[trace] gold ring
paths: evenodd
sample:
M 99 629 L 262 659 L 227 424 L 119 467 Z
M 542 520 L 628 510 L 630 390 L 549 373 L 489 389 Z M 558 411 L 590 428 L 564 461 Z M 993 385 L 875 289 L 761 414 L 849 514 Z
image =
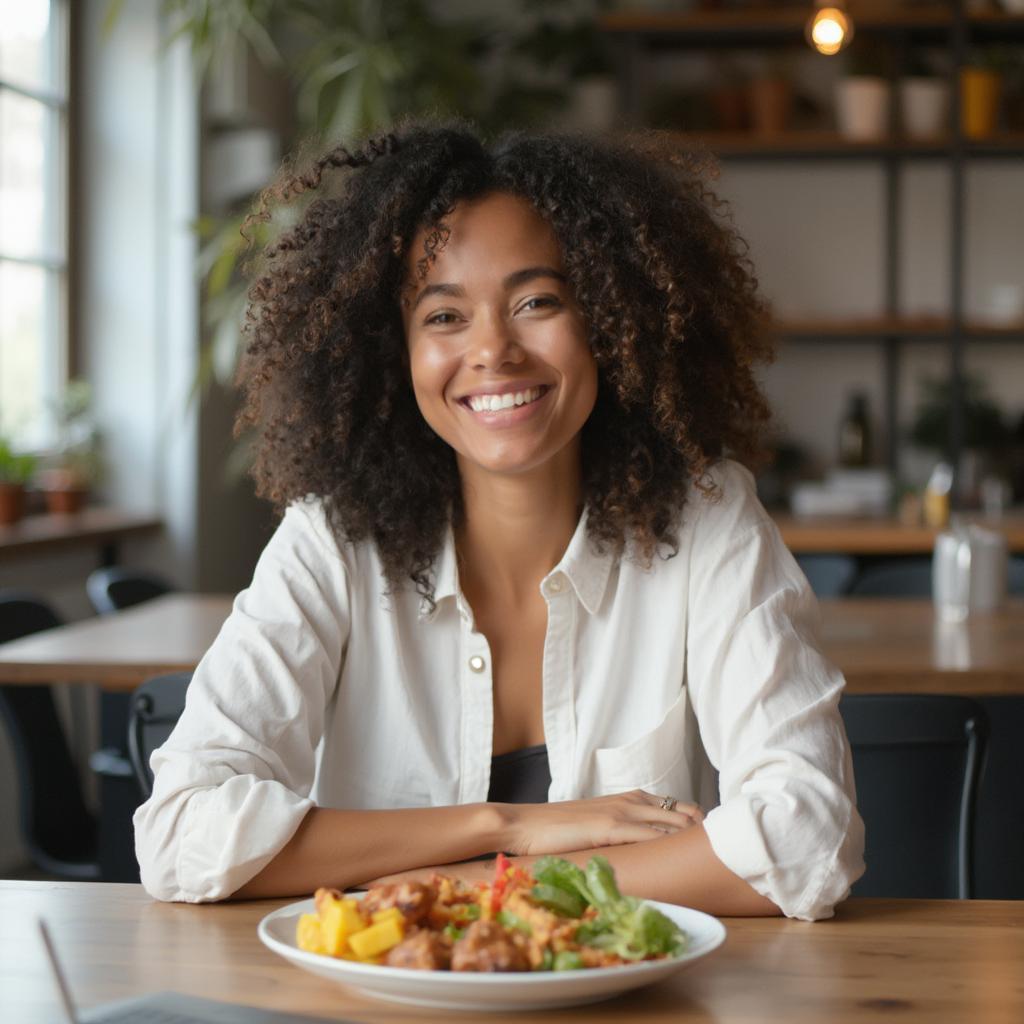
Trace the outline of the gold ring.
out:
M 676 798 L 669 796 L 665 796 L 661 799 L 660 806 L 662 810 L 671 811 L 675 809 L 677 802 Z

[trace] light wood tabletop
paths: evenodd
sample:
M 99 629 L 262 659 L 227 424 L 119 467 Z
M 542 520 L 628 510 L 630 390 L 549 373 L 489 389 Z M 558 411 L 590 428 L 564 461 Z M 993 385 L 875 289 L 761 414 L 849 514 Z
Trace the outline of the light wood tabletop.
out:
M 932 555 L 939 530 L 921 525 L 907 525 L 891 518 L 842 517 L 838 516 L 799 517 L 774 513 L 774 519 L 787 546 L 796 554 L 841 553 L 852 555 Z M 1024 552 L 1024 515 L 1016 511 L 997 520 L 977 519 L 978 524 L 1003 533 L 1012 552 Z
M 168 594 L 109 616 L 99 616 L 51 629 L 0 645 L 0 683 L 96 683 L 109 690 L 129 690 L 155 675 L 194 668 L 215 638 L 230 610 L 232 599 L 226 595 Z
M 849 693 L 924 693 L 975 696 L 1024 694 L 1024 600 L 1011 600 L 997 611 L 973 614 L 961 624 L 940 621 L 930 600 L 854 598 L 821 601 L 823 649 L 845 674 Z
M 822 640 L 825 653 L 844 671 L 850 692 L 944 693 L 969 695 L 1024 694 L 1024 601 L 1010 601 L 998 612 L 972 615 L 964 624 L 950 625 L 939 621 L 929 600 L 861 599 L 822 600 Z M 98 683 L 108 690 L 128 691 L 153 675 L 194 668 L 218 632 L 230 610 L 232 598 L 224 595 L 169 594 L 114 615 L 85 620 L 0 645 L 0 683 Z
M 516 1014 L 460 1015 L 371 1001 L 344 987 L 299 970 L 263 947 L 256 936 L 257 922 L 286 900 L 199 906 L 156 904 L 137 886 L 120 884 L 0 882 L 0 1020 L 28 1024 L 59 1020 L 59 1005 L 33 921 L 40 914 L 47 920 L 76 1001 L 84 1008 L 115 999 L 168 990 L 275 1010 L 377 1024 L 456 1019 L 542 1024 L 558 1021 L 647 1021 L 844 1022 L 874 1021 L 1019 1023 L 1024 1017 L 1024 902 L 853 900 L 841 906 L 833 920 L 811 923 L 774 919 L 725 919 L 728 935 L 725 945 L 671 979 L 606 1002 L 577 1009 Z

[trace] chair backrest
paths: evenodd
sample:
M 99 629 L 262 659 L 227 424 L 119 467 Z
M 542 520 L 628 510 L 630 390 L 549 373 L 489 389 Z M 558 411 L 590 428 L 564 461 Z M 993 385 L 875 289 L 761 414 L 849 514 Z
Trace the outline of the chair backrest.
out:
M 973 886 L 972 850 L 978 780 L 987 734 L 987 718 L 981 704 L 967 698 L 929 695 L 844 695 L 839 706 L 852 748 L 859 809 L 866 825 L 866 873 L 852 889 L 857 896 L 944 898 L 970 898 Z
M 97 858 L 97 824 L 83 799 L 81 781 L 58 716 L 51 687 L 44 685 L 0 685 L 0 715 L 7 725 L 15 761 L 19 792 L 19 813 L 23 838 L 34 863 L 45 872 L 79 880 L 99 878 L 100 873 Z M 0 591 L 0 643 L 61 625 L 61 620 L 47 604 L 30 594 L 12 590 Z
M 1024 596 L 1024 557 L 1020 556 L 1015 556 L 1010 559 L 1008 569 L 1008 593 L 1017 596 Z
M 831 554 L 801 554 L 796 556 L 796 561 L 807 578 L 813 590 L 818 597 L 837 597 L 845 595 L 855 576 L 857 567 L 855 559 L 847 555 Z
M 173 729 L 184 708 L 187 688 L 193 674 L 188 671 L 163 675 L 147 680 L 136 689 L 132 696 L 129 718 L 129 754 L 139 787 L 146 798 L 152 793 L 153 776 L 149 763 L 152 752 L 164 743 Z
M 116 566 L 97 569 L 90 574 L 86 583 L 87 594 L 96 612 L 101 615 L 112 614 L 123 609 L 171 592 L 175 589 L 171 583 L 157 574 L 142 570 Z
M 932 563 L 930 557 L 895 560 L 864 568 L 855 578 L 849 589 L 849 595 L 865 597 L 930 598 L 932 591 Z

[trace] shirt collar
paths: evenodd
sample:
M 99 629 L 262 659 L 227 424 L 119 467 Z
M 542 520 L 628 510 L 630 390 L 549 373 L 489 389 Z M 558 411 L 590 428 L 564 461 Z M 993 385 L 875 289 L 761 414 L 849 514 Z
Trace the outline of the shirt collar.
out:
M 585 507 L 564 556 L 545 578 L 545 582 L 561 572 L 569 580 L 582 604 L 589 614 L 596 614 L 603 601 L 615 556 L 609 551 L 599 553 L 588 538 L 586 529 L 588 513 Z M 463 600 L 458 583 L 458 573 L 453 531 L 450 524 L 446 530 L 443 544 L 435 563 L 435 606 L 440 606 L 443 601 L 455 600 L 461 608 Z M 437 609 L 432 614 L 428 602 L 423 598 L 420 607 L 419 619 L 432 619 Z

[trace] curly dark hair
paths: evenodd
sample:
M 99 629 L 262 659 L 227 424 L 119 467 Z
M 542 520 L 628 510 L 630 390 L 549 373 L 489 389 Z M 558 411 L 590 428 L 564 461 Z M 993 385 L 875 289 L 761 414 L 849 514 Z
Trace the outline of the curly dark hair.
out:
M 264 194 L 249 226 L 306 192 L 317 192 L 298 223 L 264 252 L 262 267 L 251 286 L 240 380 L 246 395 L 235 429 L 257 428 L 254 474 L 258 492 L 279 508 L 310 494 L 322 498 L 338 542 L 373 539 L 392 588 L 410 578 L 427 601 L 433 601 L 433 563 L 448 525 L 462 513 L 460 482 L 454 452 L 427 425 L 416 404 L 407 368 L 400 300 L 409 248 L 418 230 L 425 230 L 424 252 L 416 264 L 421 279 L 446 235 L 445 218 L 459 202 L 502 191 L 527 199 L 551 226 L 560 244 L 567 276 L 586 323 L 599 378 L 597 403 L 582 432 L 582 484 L 590 538 L 600 549 L 622 551 L 628 540 L 647 564 L 659 550 L 674 554 L 673 537 L 692 481 L 710 498 L 716 492 L 708 470 L 724 454 L 750 464 L 758 459 L 769 409 L 754 377 L 754 365 L 771 357 L 766 310 L 743 242 L 708 184 L 710 161 L 682 150 L 677 141 L 653 131 L 615 141 L 566 133 L 508 132 L 489 145 L 465 121 L 411 119 L 355 148 L 336 147 L 299 172 L 292 167 Z

